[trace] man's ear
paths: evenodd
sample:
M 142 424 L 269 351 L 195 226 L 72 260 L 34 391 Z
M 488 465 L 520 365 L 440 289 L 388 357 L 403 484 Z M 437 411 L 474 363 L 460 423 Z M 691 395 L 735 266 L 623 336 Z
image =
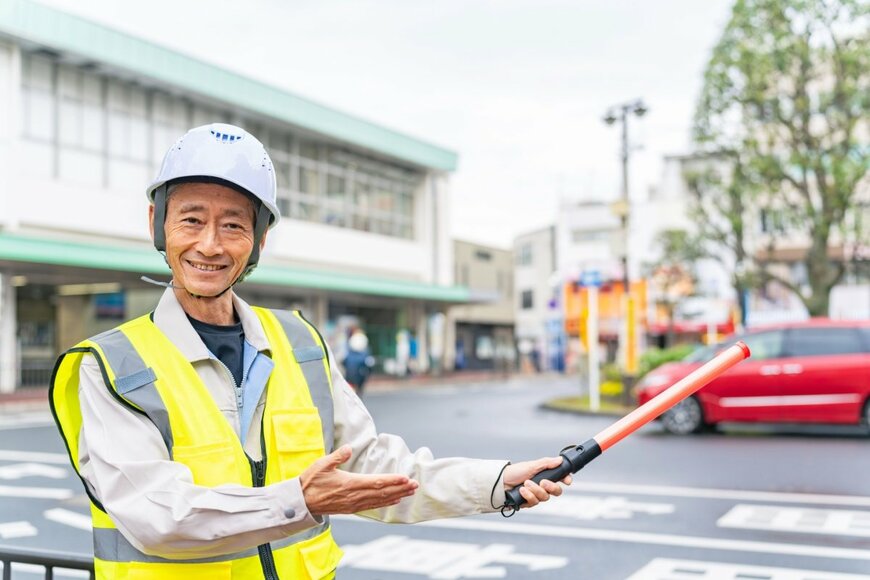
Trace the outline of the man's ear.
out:
M 155 208 L 153 203 L 149 204 L 148 215 L 149 232 L 153 243 L 154 240 L 154 214 Z
M 262 254 L 269 231 L 267 228 L 263 233 L 259 246 L 260 253 L 262 256 Z

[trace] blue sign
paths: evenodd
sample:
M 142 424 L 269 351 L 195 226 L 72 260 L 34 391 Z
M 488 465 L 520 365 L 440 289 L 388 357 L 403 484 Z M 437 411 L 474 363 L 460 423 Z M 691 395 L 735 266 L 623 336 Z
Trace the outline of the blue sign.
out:
M 601 272 L 598 270 L 584 270 L 581 274 L 579 282 L 581 286 L 588 287 L 600 287 L 602 284 Z

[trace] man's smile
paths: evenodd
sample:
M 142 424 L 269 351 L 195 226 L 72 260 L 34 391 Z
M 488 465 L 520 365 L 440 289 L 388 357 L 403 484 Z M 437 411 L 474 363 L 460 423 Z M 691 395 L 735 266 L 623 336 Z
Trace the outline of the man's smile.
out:
M 189 260 L 185 260 L 186 263 L 192 267 L 198 270 L 206 272 L 210 272 L 220 270 L 227 268 L 227 265 L 215 264 L 210 264 L 199 262 L 194 262 Z

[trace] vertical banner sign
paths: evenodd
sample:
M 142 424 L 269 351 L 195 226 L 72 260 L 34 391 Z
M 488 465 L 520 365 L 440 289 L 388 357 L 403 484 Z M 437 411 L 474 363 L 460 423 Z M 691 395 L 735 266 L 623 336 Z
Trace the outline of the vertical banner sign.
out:
M 599 288 L 602 282 L 600 272 L 596 270 L 584 270 L 580 278 L 580 284 L 587 289 L 588 302 L 587 306 L 586 327 L 587 343 L 590 408 L 593 412 L 598 411 L 600 407 L 599 341 L 599 323 L 598 300 Z

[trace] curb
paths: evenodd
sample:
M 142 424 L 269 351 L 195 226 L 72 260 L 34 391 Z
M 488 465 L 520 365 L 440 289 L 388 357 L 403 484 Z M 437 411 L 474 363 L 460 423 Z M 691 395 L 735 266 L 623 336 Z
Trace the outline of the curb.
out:
M 581 416 L 596 416 L 618 418 L 623 417 L 633 409 L 626 410 L 625 412 L 615 411 L 595 411 L 583 409 L 575 409 L 567 408 L 546 402 L 539 404 L 540 409 L 567 414 L 571 414 Z
M 36 388 L 0 395 L 0 413 L 8 414 L 44 410 L 48 410 L 49 406 L 48 395 L 48 389 Z

